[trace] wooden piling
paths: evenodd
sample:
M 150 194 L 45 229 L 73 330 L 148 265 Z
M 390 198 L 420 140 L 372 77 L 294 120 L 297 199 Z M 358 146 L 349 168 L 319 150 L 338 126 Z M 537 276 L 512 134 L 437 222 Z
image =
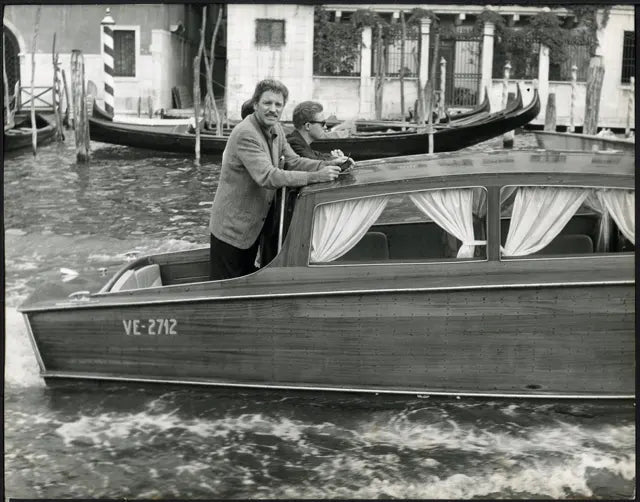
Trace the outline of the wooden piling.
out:
M 440 98 L 438 110 L 438 116 L 440 119 L 445 117 L 445 100 L 446 78 L 446 60 L 443 56 L 440 61 Z
M 147 100 L 147 106 L 148 116 L 149 118 L 153 118 L 154 111 L 153 102 L 153 97 L 150 95 L 148 95 Z
M 568 131 L 573 133 L 575 130 L 575 113 L 576 109 L 577 89 L 577 69 L 578 69 L 576 65 L 572 65 L 571 72 L 571 88 L 570 109 L 570 113 Z
M 400 52 L 400 70 L 399 74 L 400 90 L 401 114 L 402 119 L 405 120 L 405 100 L 404 75 L 405 61 L 406 27 L 404 13 L 401 9 L 400 14 L 401 29 Z
M 194 115 L 195 137 L 195 161 L 196 165 L 200 165 L 200 134 L 199 121 L 201 96 L 200 89 L 200 74 L 201 58 L 204 50 L 204 46 L 206 22 L 206 5 L 203 6 L 202 25 L 200 32 L 200 41 L 197 53 L 194 59 L 193 74 L 194 82 Z
M 35 89 L 34 85 L 35 67 L 35 55 L 37 47 L 37 39 L 39 28 L 41 10 L 41 6 L 39 5 L 36 11 L 36 17 L 32 48 L 31 69 L 31 114 L 32 136 L 32 151 L 34 156 L 36 156 L 37 148 L 37 127 L 35 113 Z
M 56 132 L 55 137 L 56 141 L 64 141 L 64 135 L 62 123 L 61 103 L 62 99 L 61 94 L 61 88 L 59 74 L 60 70 L 59 57 L 56 51 L 56 32 L 53 36 L 52 51 L 53 79 L 52 96 L 52 101 L 56 126 Z
M 137 117 L 139 117 L 141 116 L 142 98 L 141 96 L 138 96 L 137 105 Z
M 71 126 L 70 115 L 71 99 L 70 99 L 65 70 L 61 68 L 62 83 L 63 83 L 65 99 L 65 109 L 63 123 L 68 129 Z
M 509 99 L 509 94 L 508 89 L 509 85 L 510 75 L 511 66 L 509 61 L 507 61 L 504 67 L 504 73 L 502 91 L 502 107 L 504 110 L 507 106 Z M 514 140 L 514 130 L 507 132 L 503 134 L 503 149 L 509 149 L 513 148 Z
M 546 106 L 545 117 L 544 131 L 550 131 L 555 132 L 556 128 L 556 99 L 555 93 L 549 93 Z
M 6 71 L 6 55 L 5 57 L 6 47 L 5 36 L 3 33 L 3 88 L 4 92 L 5 114 L 4 125 L 8 128 L 13 128 L 14 126 L 13 111 L 11 105 L 11 101 L 9 93 L 9 88 L 8 79 Z
M 597 55 L 592 57 L 589 64 L 586 91 L 586 98 L 585 115 L 583 133 L 594 135 L 598 132 L 599 107 L 603 80 L 605 69 L 603 63 L 603 57 Z
M 627 120 L 625 130 L 625 137 L 630 137 L 631 133 L 631 120 L 634 112 L 635 104 L 635 78 L 632 76 L 630 79 L 629 97 L 628 102 Z
M 216 136 L 222 136 L 222 120 L 215 100 L 215 96 L 213 88 L 213 68 L 215 60 L 215 48 L 217 35 L 221 24 L 223 12 L 223 5 L 219 3 L 217 20 L 212 34 L 210 46 L 210 56 L 208 56 L 206 51 L 203 51 L 206 73 L 206 84 L 205 107 L 205 124 L 210 127 L 215 117 L 216 131 Z
M 88 120 L 86 102 L 86 94 L 83 56 L 81 51 L 74 49 L 71 56 L 71 90 L 73 105 L 74 127 L 76 151 L 76 160 L 80 163 L 84 163 L 89 161 L 90 140 L 89 135 Z

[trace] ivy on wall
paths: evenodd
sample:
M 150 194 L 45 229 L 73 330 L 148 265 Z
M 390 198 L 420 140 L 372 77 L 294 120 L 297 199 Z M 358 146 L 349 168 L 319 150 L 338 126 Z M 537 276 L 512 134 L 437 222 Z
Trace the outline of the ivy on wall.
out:
M 509 60 L 513 66 L 537 67 L 537 59 L 532 42 L 538 42 L 550 47 L 550 64 L 559 64 L 569 58 L 569 45 L 586 45 L 590 56 L 594 55 L 598 46 L 597 31 L 608 23 L 611 6 L 591 4 L 573 5 L 563 5 L 575 17 L 575 22 L 569 25 L 553 12 L 543 11 L 529 17 L 526 24 L 519 26 L 509 26 L 504 17 L 495 11 L 484 9 L 476 18 L 473 30 L 476 35 L 482 34 L 485 22 L 492 22 L 495 26 L 497 60 Z M 351 22 L 337 22 L 332 20 L 329 12 L 319 5 L 315 10 L 314 52 L 314 72 L 321 74 L 346 75 L 353 74 L 360 57 L 361 34 L 364 27 L 371 27 L 374 39 L 379 32 L 387 43 L 401 38 L 401 28 L 399 23 L 391 23 L 378 13 L 370 9 L 360 9 L 351 14 Z M 432 20 L 431 31 L 439 30 L 442 39 L 455 39 L 461 35 L 452 25 L 439 23 L 439 17 L 429 10 L 414 7 L 407 18 L 407 34 L 414 36 L 418 33 L 421 19 L 428 18 Z

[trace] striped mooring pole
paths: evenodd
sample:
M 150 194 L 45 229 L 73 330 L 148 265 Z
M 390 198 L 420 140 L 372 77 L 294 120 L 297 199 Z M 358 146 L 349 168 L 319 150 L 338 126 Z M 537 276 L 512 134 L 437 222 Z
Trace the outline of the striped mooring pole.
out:
M 105 15 L 101 22 L 102 32 L 102 52 L 104 72 L 104 98 L 105 110 L 109 115 L 113 116 L 114 112 L 114 82 L 113 78 L 114 68 L 114 61 L 113 56 L 114 54 L 113 31 L 112 27 L 115 23 L 114 19 L 111 17 L 110 8 L 107 8 Z

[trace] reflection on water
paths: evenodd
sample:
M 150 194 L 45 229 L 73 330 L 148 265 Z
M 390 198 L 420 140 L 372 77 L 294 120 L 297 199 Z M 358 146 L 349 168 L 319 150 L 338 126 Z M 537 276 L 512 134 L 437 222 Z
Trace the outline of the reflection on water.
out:
M 29 153 L 5 159 L 4 174 L 6 305 L 5 481 L 7 497 L 186 498 L 630 498 L 635 482 L 635 407 L 631 402 L 552 402 L 506 400 L 442 399 L 363 395 L 279 392 L 115 383 L 68 382 L 54 387 L 44 387 L 17 305 L 33 290 L 61 283 L 63 266 L 78 273 L 78 284 L 95 277 L 103 267 L 110 273 L 124 264 L 126 251 L 163 252 L 207 245 L 208 212 L 218 180 L 219 158 L 204 158 L 199 168 L 188 155 L 174 155 L 94 143 L 91 163 L 76 165 L 73 143 L 43 147 L 35 159 Z M 532 137 L 516 135 L 516 146 L 532 146 Z M 471 149 L 500 147 L 500 138 Z

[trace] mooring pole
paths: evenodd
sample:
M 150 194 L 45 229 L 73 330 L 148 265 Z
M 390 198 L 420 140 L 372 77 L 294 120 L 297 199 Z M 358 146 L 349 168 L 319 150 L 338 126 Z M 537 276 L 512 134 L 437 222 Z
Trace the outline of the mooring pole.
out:
M 32 151 L 34 156 L 36 156 L 37 148 L 37 127 L 35 113 L 35 93 L 34 82 L 36 65 L 35 64 L 35 54 L 37 46 L 37 41 L 41 11 L 41 6 L 38 6 L 36 12 L 35 27 L 33 39 L 31 61 L 31 115 L 32 137 Z
M 445 99 L 446 77 L 446 59 L 443 57 L 441 57 L 440 64 L 440 100 L 438 113 L 438 117 L 441 118 L 445 117 Z
M 632 76 L 630 79 L 629 98 L 628 103 L 627 122 L 625 130 L 625 136 L 630 138 L 631 130 L 631 119 L 634 112 L 635 102 L 635 78 Z
M 71 56 L 71 87 L 73 106 L 74 125 L 76 152 L 76 158 L 78 163 L 86 163 L 89 159 L 89 137 L 88 120 L 86 102 L 84 76 L 84 65 L 82 51 L 74 49 Z
M 504 67 L 503 89 L 502 98 L 502 108 L 505 109 L 508 103 L 508 90 L 510 75 L 511 66 L 509 61 L 507 61 Z M 508 149 L 513 148 L 514 138 L 514 131 L 509 131 L 503 134 L 503 148 Z
M 110 8 L 106 8 L 105 16 L 101 22 L 102 54 L 104 74 L 104 104 L 106 113 L 113 117 L 115 101 L 114 98 L 114 62 L 113 57 L 114 53 L 113 32 L 112 26 L 116 23 L 110 14 Z
M 577 83 L 577 69 L 578 69 L 576 65 L 572 65 L 571 72 L 571 88 L 570 111 L 570 116 L 568 130 L 570 132 L 575 132 L 575 115 L 576 105 Z
M 555 93 L 549 93 L 546 107 L 545 118 L 544 130 L 554 132 L 556 129 L 556 97 Z

